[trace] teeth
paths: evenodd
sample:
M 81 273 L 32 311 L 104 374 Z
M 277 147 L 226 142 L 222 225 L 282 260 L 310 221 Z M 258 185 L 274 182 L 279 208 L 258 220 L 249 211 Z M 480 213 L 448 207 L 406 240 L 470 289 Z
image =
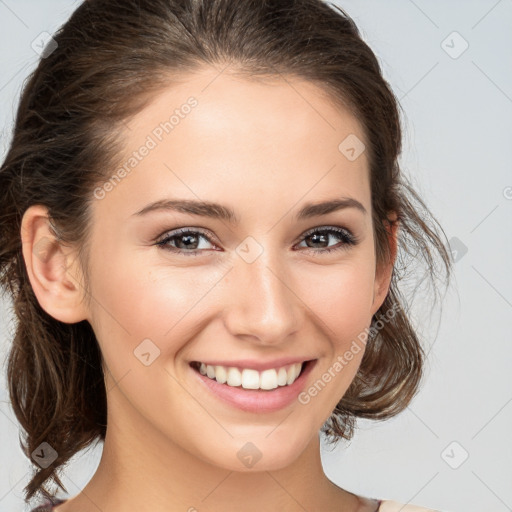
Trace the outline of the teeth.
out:
M 270 390 L 278 387 L 292 384 L 296 379 L 300 373 L 302 368 L 302 363 L 297 363 L 276 369 L 270 369 L 259 372 L 253 369 L 244 369 L 241 371 L 235 367 L 213 366 L 200 363 L 199 370 L 201 374 L 213 379 L 222 384 L 226 384 L 233 387 L 241 387 L 245 389 L 257 389 Z

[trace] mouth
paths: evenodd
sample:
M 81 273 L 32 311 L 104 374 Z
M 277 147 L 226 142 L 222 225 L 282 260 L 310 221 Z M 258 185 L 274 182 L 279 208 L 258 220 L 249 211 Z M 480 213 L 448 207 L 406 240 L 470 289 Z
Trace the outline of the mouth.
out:
M 299 399 L 300 394 L 306 387 L 309 377 L 319 359 L 312 359 L 298 364 L 297 375 L 286 373 L 286 382 L 283 370 L 277 383 L 276 371 L 266 370 L 260 373 L 255 370 L 244 368 L 241 373 L 247 373 L 241 381 L 239 368 L 228 367 L 225 375 L 222 369 L 218 372 L 218 368 L 209 366 L 210 376 L 201 373 L 201 367 L 208 372 L 208 365 L 196 361 L 189 363 L 192 375 L 197 381 L 199 386 L 198 391 L 203 396 L 207 403 L 213 399 L 218 403 L 231 408 L 235 408 L 246 413 L 263 414 L 276 412 L 288 407 L 304 406 Z M 263 390 L 260 385 L 269 388 Z M 216 376 L 222 382 L 218 382 Z M 246 389 L 244 384 L 249 385 Z
M 247 390 L 270 391 L 280 387 L 290 386 L 303 375 L 303 374 L 309 366 L 317 360 L 308 360 L 301 363 L 296 363 L 262 371 L 258 371 L 254 369 L 229 366 L 214 365 L 210 365 L 197 361 L 193 361 L 189 364 L 193 370 L 201 375 L 218 383 L 229 387 Z

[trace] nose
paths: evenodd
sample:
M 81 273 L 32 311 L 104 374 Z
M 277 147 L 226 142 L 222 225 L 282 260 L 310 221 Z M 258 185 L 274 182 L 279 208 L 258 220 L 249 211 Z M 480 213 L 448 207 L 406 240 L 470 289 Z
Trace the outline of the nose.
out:
M 268 345 L 280 344 L 300 329 L 303 318 L 303 313 L 304 304 L 299 296 L 296 283 L 294 283 L 290 271 L 283 262 L 271 257 L 264 251 L 261 256 L 250 264 L 241 259 L 236 261 L 235 266 L 225 279 L 225 292 L 228 296 L 223 314 L 225 325 L 229 332 L 234 336 L 252 338 L 256 343 Z

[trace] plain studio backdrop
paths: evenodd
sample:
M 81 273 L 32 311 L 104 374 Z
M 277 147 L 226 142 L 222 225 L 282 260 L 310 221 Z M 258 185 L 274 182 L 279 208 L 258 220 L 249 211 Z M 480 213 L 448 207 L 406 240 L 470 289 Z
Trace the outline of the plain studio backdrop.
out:
M 358 494 L 414 503 L 452 512 L 503 512 L 512 510 L 512 375 L 511 369 L 512 263 L 512 0 L 349 0 L 336 2 L 354 18 L 364 38 L 378 56 L 387 78 L 404 108 L 404 149 L 400 162 L 445 230 L 455 258 L 454 281 L 445 298 L 442 312 L 428 317 L 424 293 L 415 297 L 414 312 L 428 352 L 427 373 L 422 390 L 403 414 L 385 422 L 361 421 L 353 440 L 330 451 L 322 441 L 322 458 L 327 476 L 338 485 Z M 54 32 L 81 2 L 69 0 L 0 0 L 0 123 L 1 127 L 0 156 L 3 161 L 10 138 L 15 110 L 23 81 L 38 61 L 38 42 Z M 13 325 L 9 302 L 0 303 L 0 357 L 3 364 L 0 385 L 0 512 L 25 511 L 22 490 L 32 471 L 18 444 L 19 426 L 10 407 L 5 381 L 5 364 Z M 79 492 L 93 475 L 101 456 L 101 444 L 75 455 L 62 478 L 72 497 Z

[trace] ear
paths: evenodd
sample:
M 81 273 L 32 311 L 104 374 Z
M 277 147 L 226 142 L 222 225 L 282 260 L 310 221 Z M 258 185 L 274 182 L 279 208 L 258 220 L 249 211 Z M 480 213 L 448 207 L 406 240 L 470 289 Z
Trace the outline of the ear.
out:
M 376 313 L 383 303 L 389 291 L 393 269 L 396 258 L 398 242 L 397 238 L 399 225 L 396 214 L 393 214 L 390 218 L 391 222 L 386 224 L 385 226 L 388 233 L 388 240 L 390 251 L 390 256 L 388 261 L 377 266 L 375 280 L 374 293 L 372 307 L 372 316 Z
M 22 218 L 21 229 L 22 252 L 31 286 L 40 305 L 50 316 L 64 323 L 76 323 L 87 318 L 87 310 L 83 300 L 83 288 L 77 277 L 79 266 L 75 253 L 69 247 L 65 247 L 59 240 L 51 226 L 47 208 L 41 205 L 33 205 L 27 209 Z

